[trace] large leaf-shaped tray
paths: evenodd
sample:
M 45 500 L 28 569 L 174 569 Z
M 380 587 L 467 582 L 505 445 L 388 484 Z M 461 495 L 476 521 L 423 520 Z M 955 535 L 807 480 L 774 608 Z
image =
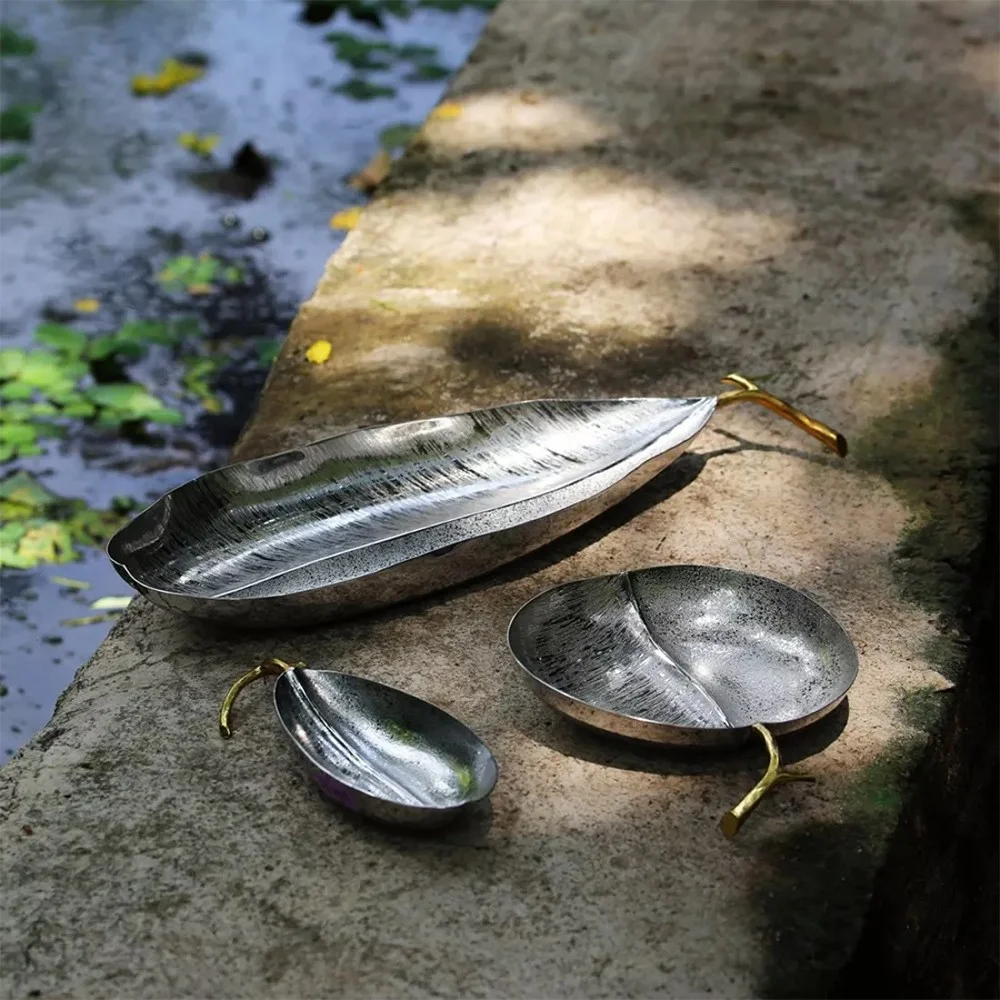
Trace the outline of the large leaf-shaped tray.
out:
M 717 397 L 530 401 L 443 417 L 354 430 L 299 449 L 215 470 L 166 494 L 117 533 L 109 543 L 108 554 L 122 578 L 152 601 L 175 612 L 257 628 L 318 622 L 411 598 L 478 576 L 543 545 L 587 521 L 630 494 L 670 464 L 707 423 L 718 405 L 752 400 L 780 413 L 842 455 L 847 451 L 842 436 L 736 375 L 728 378 L 740 388 Z

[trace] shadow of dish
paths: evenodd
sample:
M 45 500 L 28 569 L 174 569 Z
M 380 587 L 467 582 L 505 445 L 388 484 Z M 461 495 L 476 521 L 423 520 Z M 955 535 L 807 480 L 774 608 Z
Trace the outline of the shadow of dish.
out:
M 439 827 L 421 828 L 399 826 L 372 816 L 364 816 L 333 800 L 313 783 L 312 787 L 314 795 L 321 800 L 330 813 L 330 820 L 343 823 L 356 833 L 371 841 L 376 841 L 388 847 L 419 844 L 424 843 L 436 848 L 442 845 L 462 846 L 474 848 L 487 846 L 494 816 L 491 801 L 488 797 L 467 807 L 451 821 Z
M 665 775 L 711 775 L 765 769 L 767 757 L 763 744 L 750 732 L 745 743 L 733 748 L 704 748 L 659 746 L 596 730 L 557 714 L 554 710 L 546 710 L 543 718 L 534 718 L 531 724 L 517 727 L 525 737 L 558 753 L 615 769 Z M 783 763 L 797 763 L 816 755 L 837 740 L 846 727 L 849 716 L 849 705 L 846 697 L 838 707 L 823 718 L 803 729 L 778 738 Z

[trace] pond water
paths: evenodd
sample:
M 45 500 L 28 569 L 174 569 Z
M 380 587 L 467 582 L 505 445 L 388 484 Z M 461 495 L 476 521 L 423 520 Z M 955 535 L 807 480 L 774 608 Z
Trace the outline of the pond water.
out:
M 0 450 L 0 475 L 9 486 L 25 473 L 57 498 L 78 498 L 101 511 L 123 496 L 140 506 L 207 469 L 222 464 L 254 405 L 269 363 L 300 302 L 307 298 L 344 234 L 330 229 L 331 215 L 365 200 L 346 180 L 369 160 L 392 125 L 418 125 L 440 99 L 450 71 L 461 65 L 481 32 L 491 3 L 436 0 L 351 0 L 307 4 L 283 0 L 6 0 L 0 13 L 3 29 L 0 76 L 4 121 L 0 151 L 0 334 L 4 356 L 0 379 L 9 428 L 14 409 L 53 400 L 63 436 L 38 439 L 39 455 Z M 114 618 L 90 607 L 96 599 L 129 594 L 98 545 L 76 544 L 76 561 L 3 568 L 0 578 L 0 747 L 6 760 L 49 719 L 57 698 L 102 640 Z M 56 388 L 11 390 L 23 353 L 40 349 L 85 372 L 73 392 L 92 399 L 95 382 L 139 385 L 172 422 L 152 423 L 92 405 L 110 419 L 70 418 Z M 169 57 L 203 69 L 201 76 L 163 96 L 135 95 L 133 77 L 155 75 Z M 117 330 L 123 344 L 101 362 L 94 341 Z M 16 504 L 5 511 L 16 561 L 25 554 L 23 527 L 9 528 Z M 245 143 L 253 145 L 236 172 L 224 170 Z M 67 517 L 60 500 L 52 499 L 45 518 Z

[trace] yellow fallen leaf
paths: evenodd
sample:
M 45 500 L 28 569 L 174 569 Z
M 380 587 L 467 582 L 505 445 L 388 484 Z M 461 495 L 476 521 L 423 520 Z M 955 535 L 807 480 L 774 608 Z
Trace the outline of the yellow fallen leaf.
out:
M 95 298 L 82 298 L 74 302 L 74 308 L 77 312 L 84 313 L 93 313 L 99 310 L 100 306 L 100 302 Z
M 178 145 L 200 156 L 206 157 L 210 155 L 220 141 L 220 136 L 216 134 L 200 135 L 193 132 L 185 132 L 178 136 Z
M 120 613 L 105 613 L 73 618 L 63 619 L 58 623 L 62 626 L 69 626 L 71 627 L 84 626 L 118 620 Z
M 451 120 L 460 117 L 462 113 L 462 107 L 460 103 L 446 101 L 435 108 L 429 115 L 429 120 L 433 121 L 438 120 Z
M 129 606 L 133 599 L 131 596 L 110 596 L 97 599 L 90 604 L 91 610 L 108 611 L 116 611 L 123 610 Z
M 213 294 L 216 290 L 216 287 L 210 283 L 203 282 L 189 284 L 186 288 L 189 295 L 194 296 L 201 296 Z
M 337 213 L 330 220 L 330 229 L 350 231 L 354 229 L 357 225 L 360 219 L 362 211 L 361 207 L 356 206 Z
M 133 93 L 140 96 L 149 95 L 164 95 L 179 87 L 196 80 L 205 74 L 203 67 L 181 62 L 172 58 L 167 58 L 162 64 L 160 71 L 153 76 L 141 74 L 132 77 L 131 83 Z
M 380 149 L 366 165 L 366 166 L 348 181 L 349 186 L 357 190 L 367 193 L 372 191 L 380 185 L 390 173 L 392 162 L 391 154 L 386 149 Z
M 309 362 L 316 364 L 323 364 L 329 359 L 332 353 L 332 344 L 328 341 L 324 340 L 320 340 L 313 343 L 306 352 L 306 357 Z

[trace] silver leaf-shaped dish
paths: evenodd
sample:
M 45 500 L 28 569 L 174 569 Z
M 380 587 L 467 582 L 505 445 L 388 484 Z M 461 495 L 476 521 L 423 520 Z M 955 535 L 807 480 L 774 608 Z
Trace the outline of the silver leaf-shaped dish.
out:
M 314 623 L 419 596 L 476 577 L 543 545 L 586 522 L 639 488 L 671 463 L 702 430 L 718 406 L 741 401 L 757 402 L 788 418 L 842 456 L 847 445 L 839 434 L 736 375 L 725 380 L 740 387 L 719 397 L 594 400 L 548 400 L 517 403 L 461 414 L 351 431 L 299 449 L 218 469 L 166 494 L 119 531 L 109 543 L 108 554 L 121 576 L 149 600 L 173 612 L 255 628 Z
M 222 737 L 231 737 L 230 716 L 235 699 L 244 687 L 263 676 L 278 675 L 273 694 L 274 709 L 286 734 L 303 757 L 314 780 L 325 796 L 357 814 L 387 823 L 416 828 L 433 828 L 447 824 L 490 795 L 498 778 L 498 767 L 490 750 L 472 730 L 439 707 L 396 688 L 350 674 L 293 665 L 272 657 L 239 678 L 230 688 L 218 717 Z
M 772 765 L 756 789 L 724 819 L 723 830 L 731 837 L 770 786 L 777 782 L 804 778 L 781 770 L 775 736 L 801 729 L 828 715 L 843 701 L 858 675 L 858 658 L 850 637 L 830 613 L 805 594 L 776 581 L 740 571 L 711 566 L 669 565 L 565 583 L 539 594 L 518 611 L 508 627 L 508 645 L 535 693 L 560 713 L 591 728 L 646 742 L 688 746 L 736 746 L 757 731 L 767 745 Z

